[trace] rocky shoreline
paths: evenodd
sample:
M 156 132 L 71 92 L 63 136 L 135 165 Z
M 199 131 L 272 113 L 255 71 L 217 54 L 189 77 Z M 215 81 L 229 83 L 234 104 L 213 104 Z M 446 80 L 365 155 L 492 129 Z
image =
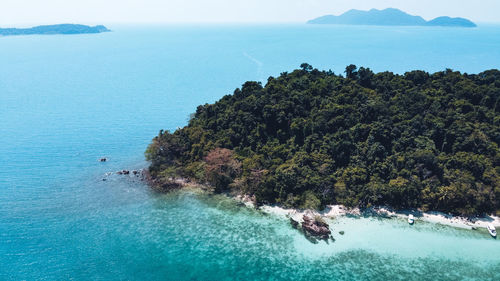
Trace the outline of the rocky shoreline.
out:
M 416 209 L 412 210 L 396 210 L 387 206 L 382 206 L 367 208 L 362 210 L 359 208 L 349 208 L 342 205 L 328 205 L 323 211 L 311 210 L 303 210 L 290 208 L 286 208 L 276 205 L 265 205 L 257 207 L 254 197 L 247 195 L 239 195 L 229 194 L 227 195 L 249 207 L 257 208 L 266 213 L 272 214 L 289 218 L 293 226 L 298 227 L 302 224 L 302 230 L 306 231 L 303 226 L 304 221 L 307 231 L 320 226 L 315 218 L 324 222 L 324 219 L 333 219 L 343 216 L 374 216 L 388 218 L 395 218 L 406 219 L 411 213 L 415 218 L 417 224 L 420 221 L 439 224 L 454 227 L 474 230 L 472 229 L 486 228 L 489 223 L 500 229 L 500 217 L 492 215 L 470 217 L 456 216 L 436 211 L 424 212 Z M 158 182 L 150 177 L 146 169 L 140 172 L 142 177 L 153 189 L 162 192 L 167 192 L 171 190 L 188 187 L 193 188 L 198 188 L 206 191 L 213 190 L 207 186 L 193 182 L 185 178 L 169 178 L 167 183 L 163 182 Z M 314 231 L 309 231 L 309 236 L 324 239 L 327 231 L 323 229 L 315 234 Z

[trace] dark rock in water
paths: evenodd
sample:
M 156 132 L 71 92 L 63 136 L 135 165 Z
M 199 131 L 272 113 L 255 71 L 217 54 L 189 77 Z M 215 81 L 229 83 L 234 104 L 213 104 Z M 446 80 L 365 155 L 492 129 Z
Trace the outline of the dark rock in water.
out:
M 329 238 L 331 234 L 328 224 L 319 218 L 312 218 L 304 214 L 303 219 L 302 228 L 306 234 L 315 237 L 322 239 L 326 239 L 325 240 Z
M 340 236 L 341 235 L 344 235 L 346 233 L 343 231 L 339 231 Z
M 118 171 L 117 173 L 116 171 L 116 174 L 121 175 L 124 173 L 122 171 Z
M 125 175 L 127 175 L 131 172 L 127 170 L 126 170 L 122 170 L 122 173 Z
M 290 222 L 293 228 L 298 229 L 299 224 L 300 223 L 292 218 L 290 218 Z
M 103 157 L 104 158 L 100 158 L 99 161 L 102 162 L 106 162 L 107 160 L 107 158 Z
M 308 241 L 314 244 L 318 244 L 319 243 L 318 239 L 317 239 L 314 237 L 310 235 L 307 235 L 306 233 L 305 237 Z
M 135 176 L 136 175 L 139 173 L 137 170 L 133 170 L 132 172 Z

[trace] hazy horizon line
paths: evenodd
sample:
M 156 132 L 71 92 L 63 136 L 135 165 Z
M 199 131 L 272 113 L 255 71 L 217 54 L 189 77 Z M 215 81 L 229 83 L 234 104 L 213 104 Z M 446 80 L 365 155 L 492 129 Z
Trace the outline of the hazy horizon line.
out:
M 213 25 L 227 25 L 250 24 L 255 25 L 278 24 L 307 24 L 307 21 L 104 21 L 100 22 L 92 21 L 71 21 L 64 20 L 60 21 L 42 21 L 34 22 L 12 23 L 0 23 L 0 28 L 23 28 L 44 25 L 69 24 L 96 25 L 104 25 L 108 24 L 115 25 L 192 25 L 204 24 Z M 474 23 L 483 25 L 494 24 L 500 24 L 500 21 L 474 21 Z
M 353 8 L 345 9 L 344 11 L 336 13 L 330 13 L 326 12 L 308 19 L 294 20 L 237 20 L 235 21 L 227 20 L 154 20 L 150 21 L 146 20 L 138 20 L 126 21 L 122 20 L 114 21 L 106 21 L 106 20 L 98 22 L 94 20 L 85 21 L 87 20 L 73 21 L 64 20 L 58 21 L 29 21 L 13 23 L 0 23 L 0 28 L 19 27 L 27 27 L 35 25 L 44 25 L 63 24 L 67 23 L 74 24 L 99 25 L 108 24 L 143 24 L 150 25 L 154 24 L 158 25 L 171 24 L 297 24 L 304 23 L 315 18 L 328 15 L 341 15 L 352 10 L 364 11 L 377 10 L 396 9 L 413 16 L 419 16 L 428 21 L 438 17 L 425 17 L 417 13 L 409 12 L 400 8 L 386 7 L 384 8 L 371 8 L 365 9 Z M 480 24 L 499 24 L 500 20 L 494 21 L 488 21 L 474 20 L 468 17 L 460 16 L 441 15 L 440 17 L 445 16 L 453 18 L 465 18 Z

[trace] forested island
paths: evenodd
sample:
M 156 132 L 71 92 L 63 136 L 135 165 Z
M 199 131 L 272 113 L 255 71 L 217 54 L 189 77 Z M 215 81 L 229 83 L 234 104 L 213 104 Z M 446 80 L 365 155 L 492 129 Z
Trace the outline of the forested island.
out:
M 368 25 L 391 26 L 434 26 L 457 27 L 476 27 L 476 24 L 467 19 L 461 18 L 453 18 L 445 16 L 439 17 L 432 20 L 428 21 L 419 16 L 410 15 L 398 9 L 388 8 L 383 10 L 373 9 L 368 11 L 364 11 L 353 9 L 346 12 L 339 16 L 329 15 L 316 18 L 307 22 L 310 24 L 333 24 L 356 25 Z
M 400 75 L 389 72 L 374 73 L 368 68 L 349 65 L 345 70 L 345 76 L 328 71 L 321 71 L 303 63 L 300 69 L 283 73 L 278 77 L 269 77 L 265 86 L 258 82 L 246 82 L 231 95 L 226 95 L 215 103 L 199 106 L 187 125 L 172 132 L 161 130 L 146 150 L 146 158 L 152 162 L 149 168 L 152 185 L 169 190 L 176 187 L 175 178 L 186 178 L 212 187 L 215 192 L 230 192 L 253 195 L 258 204 L 279 204 L 286 207 L 319 209 L 328 204 L 340 204 L 351 207 L 364 207 L 387 205 L 400 209 L 417 208 L 469 215 L 500 213 L 500 70 L 490 70 L 477 74 L 463 74 L 449 69 L 432 74 L 422 71 L 413 71 Z
M 74 24 L 59 24 L 55 25 L 46 25 L 38 26 L 30 28 L 0 28 L 0 36 L 25 35 L 43 35 L 66 34 L 81 34 L 98 33 L 107 32 L 111 31 L 102 25 L 92 26 Z

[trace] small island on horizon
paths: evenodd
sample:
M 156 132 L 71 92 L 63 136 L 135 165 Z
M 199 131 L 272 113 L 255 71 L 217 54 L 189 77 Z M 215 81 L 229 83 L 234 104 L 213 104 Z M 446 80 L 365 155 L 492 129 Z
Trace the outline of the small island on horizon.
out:
M 311 20 L 306 23 L 311 24 L 331 24 L 354 25 L 366 25 L 389 26 L 430 26 L 453 27 L 477 27 L 476 23 L 464 18 L 452 18 L 447 16 L 443 16 L 427 21 L 419 16 L 414 16 L 395 8 L 388 8 L 383 10 L 373 9 L 366 11 L 352 9 L 338 16 L 332 15 L 326 15 Z
M 91 26 L 84 25 L 78 24 L 57 24 L 55 25 L 45 25 L 37 26 L 29 28 L 0 28 L 0 36 L 26 35 L 51 35 L 62 34 L 66 35 L 75 34 L 92 34 L 106 32 L 111 31 L 103 25 Z

